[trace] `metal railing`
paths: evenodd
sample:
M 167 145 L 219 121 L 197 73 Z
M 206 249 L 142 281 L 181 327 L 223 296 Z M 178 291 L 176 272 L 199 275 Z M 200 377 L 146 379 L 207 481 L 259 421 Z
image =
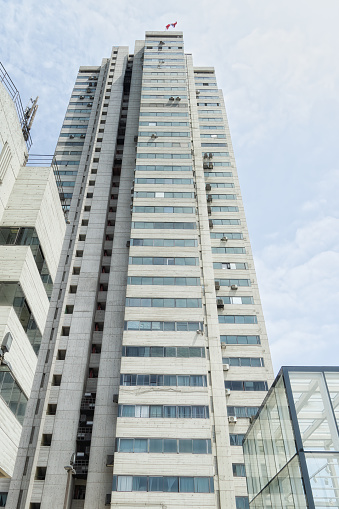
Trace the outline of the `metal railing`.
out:
M 64 193 L 59 171 L 58 165 L 54 155 L 29 154 L 28 160 L 26 166 L 37 167 L 49 167 L 49 166 L 53 169 L 61 203 L 62 207 L 65 217 L 67 217 L 67 211 L 68 211 L 66 203 L 64 196 Z
M 0 61 L 0 81 L 5 87 L 10 96 L 14 103 L 25 141 L 26 141 L 27 150 L 29 151 L 32 145 L 32 141 L 26 119 L 19 92 L 10 77 L 2 63 Z

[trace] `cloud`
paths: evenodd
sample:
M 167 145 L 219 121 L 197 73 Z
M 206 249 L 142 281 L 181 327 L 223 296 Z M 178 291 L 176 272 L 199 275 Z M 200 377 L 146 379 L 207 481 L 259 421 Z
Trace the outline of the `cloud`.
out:
M 0 0 L 0 46 L 2 50 L 2 61 L 20 92 L 25 107 L 31 96 L 39 95 L 39 109 L 32 131 L 34 153 L 53 153 L 77 71 L 80 65 L 100 65 L 102 58 L 110 55 L 112 45 L 128 45 L 132 54 L 135 39 L 143 39 L 145 30 L 161 30 L 167 22 L 178 21 L 178 29 L 184 30 L 185 50 L 192 53 L 195 65 L 210 65 L 216 68 L 219 86 L 224 91 L 247 217 L 275 365 L 312 362 L 326 364 L 338 355 L 337 341 L 338 287 L 338 192 L 339 170 L 337 152 L 337 127 L 339 112 L 339 70 L 337 62 L 339 4 L 334 0 L 307 0 L 276 2 L 265 0 L 245 0 L 241 1 L 173 0 L 165 5 L 154 0 L 119 2 L 115 0 L 102 0 L 94 6 L 90 0 L 57 0 L 52 3 L 42 3 L 37 0 Z

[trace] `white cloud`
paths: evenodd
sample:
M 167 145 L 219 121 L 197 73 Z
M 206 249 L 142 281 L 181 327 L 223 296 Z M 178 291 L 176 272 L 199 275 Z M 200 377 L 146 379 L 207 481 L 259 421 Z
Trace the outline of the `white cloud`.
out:
M 307 0 L 276 2 L 265 0 L 245 0 L 238 2 L 227 0 L 199 0 L 173 1 L 164 5 L 154 0 L 119 2 L 115 0 L 102 0 L 94 6 L 91 0 L 57 0 L 52 3 L 42 3 L 35 0 L 0 0 L 0 46 L 2 50 L 2 61 L 19 89 L 25 105 L 31 96 L 39 95 L 40 106 L 33 128 L 33 153 L 53 153 L 76 73 L 79 65 L 100 64 L 102 58 L 110 55 L 111 45 L 129 45 L 132 54 L 135 39 L 143 39 L 145 31 L 162 29 L 167 22 L 178 21 L 178 29 L 184 31 L 186 52 L 192 52 L 195 65 L 215 65 L 219 85 L 224 91 L 241 182 L 244 201 L 257 268 L 264 309 L 276 367 L 283 363 L 330 363 L 338 354 L 337 342 L 338 332 L 338 194 L 339 170 L 337 152 L 337 121 L 339 113 L 339 70 L 337 63 L 339 4 L 334 0 Z

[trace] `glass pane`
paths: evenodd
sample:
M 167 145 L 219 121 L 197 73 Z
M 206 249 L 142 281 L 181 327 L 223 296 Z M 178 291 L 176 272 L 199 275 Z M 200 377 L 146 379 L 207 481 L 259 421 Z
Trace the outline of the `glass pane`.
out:
M 147 477 L 145 476 L 133 476 L 132 492 L 133 491 L 147 491 Z
M 164 439 L 164 453 L 177 453 L 177 440 L 175 439 Z
M 182 453 L 192 453 L 192 440 L 190 439 L 180 439 L 179 442 L 179 452 Z
M 163 492 L 163 477 L 149 477 L 149 491 Z
M 206 440 L 204 439 L 194 439 L 193 442 L 193 453 L 198 454 L 205 454 L 207 453 Z
M 119 441 L 119 452 L 126 452 L 130 453 L 133 452 L 133 446 L 134 440 L 132 439 L 124 439 L 120 438 Z
M 148 452 L 148 440 L 146 439 L 134 439 L 134 452 L 138 453 L 147 452 Z
M 149 452 L 152 453 L 162 453 L 163 451 L 163 439 L 149 439 Z
M 178 492 L 179 490 L 179 488 L 178 477 L 170 477 L 166 476 L 164 477 L 163 478 L 163 491 L 166 492 Z
M 179 480 L 179 490 L 180 492 L 193 493 L 194 491 L 194 478 L 192 477 L 180 477 Z
M 208 493 L 209 491 L 209 478 L 205 477 L 196 477 L 194 480 L 195 490 L 193 490 L 197 493 Z

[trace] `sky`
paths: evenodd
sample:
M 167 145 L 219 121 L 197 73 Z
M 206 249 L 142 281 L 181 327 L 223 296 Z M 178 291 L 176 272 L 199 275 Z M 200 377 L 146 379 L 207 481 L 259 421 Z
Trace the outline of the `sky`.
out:
M 215 66 L 219 86 L 224 93 L 263 307 L 275 370 L 282 365 L 339 365 L 339 215 L 338 211 L 339 179 L 338 149 L 339 83 L 338 51 L 339 45 L 339 3 L 335 0 L 285 0 L 279 3 L 268 0 L 175 0 L 171 2 L 153 1 L 81 0 L 45 2 L 34 0 L 0 0 L 0 59 L 20 92 L 25 107 L 31 97 L 39 96 L 39 110 L 32 130 L 33 154 L 53 154 L 79 65 L 99 65 L 103 57 L 109 57 L 112 45 L 128 45 L 132 54 L 135 39 L 144 39 L 145 30 L 163 30 L 166 24 L 177 21 L 177 29 L 184 32 L 185 52 L 193 54 L 194 65 Z

